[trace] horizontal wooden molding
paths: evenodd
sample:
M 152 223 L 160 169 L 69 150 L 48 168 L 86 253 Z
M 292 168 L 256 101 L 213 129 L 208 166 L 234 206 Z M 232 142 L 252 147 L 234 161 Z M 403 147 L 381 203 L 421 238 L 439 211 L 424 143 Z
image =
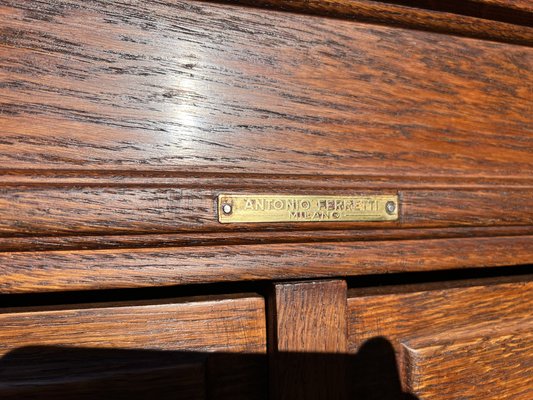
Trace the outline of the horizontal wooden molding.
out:
M 96 170 L 70 169 L 29 169 L 0 169 L 0 187 L 67 187 L 71 186 L 114 187 L 185 187 L 190 188 L 215 187 L 223 189 L 272 187 L 278 189 L 290 187 L 305 188 L 315 188 L 318 183 L 320 187 L 333 189 L 354 188 L 381 189 L 461 189 L 473 190 L 478 189 L 496 189 L 511 188 L 526 189 L 533 188 L 533 177 L 508 176 L 470 175 L 465 174 L 448 176 L 430 175 L 422 175 L 414 170 L 412 174 L 396 175 L 392 173 L 383 175 L 373 174 L 284 174 L 233 172 L 233 173 L 197 171 L 199 172 L 163 170 L 116 170 L 112 169 Z
M 493 5 L 505 8 L 514 9 L 528 12 L 529 13 L 533 13 L 533 3 L 529 0 L 469 0 L 472 2 L 484 5 Z
M 437 2 L 429 0 L 336 0 L 331 1 L 311 0 L 262 0 L 258 1 L 244 0 L 213 0 L 217 2 L 243 5 L 332 17 L 397 26 L 499 41 L 529 45 L 533 44 L 532 33 L 532 26 L 533 8 L 528 0 L 462 0 Z
M 0 238 L 0 252 L 20 252 L 64 250 L 128 249 L 162 247 L 178 247 L 256 244 L 295 243 L 343 242 L 366 241 L 403 240 L 417 240 L 451 238 L 464 238 L 533 235 L 533 226 L 506 226 L 504 227 L 485 227 L 394 229 L 363 229 L 280 231 L 272 232 L 264 231 L 230 232 L 179 233 L 169 234 L 115 235 L 40 236 Z
M 253 245 L 238 245 L 149 249 L 26 252 L 0 253 L 0 293 L 17 293 L 145 287 L 235 281 L 272 280 L 377 274 L 398 272 L 440 270 L 466 268 L 482 268 L 530 263 L 533 256 L 533 236 L 474 238 L 362 242 L 342 243 L 312 243 Z
M 222 224 L 218 221 L 216 200 L 219 193 L 228 191 L 216 188 L 142 187 L 87 187 L 70 185 L 65 187 L 0 187 L 0 237 L 21 236 L 138 234 L 159 234 L 185 232 L 244 232 L 306 230 L 372 229 L 472 227 L 508 227 L 533 225 L 533 189 L 519 189 L 511 188 L 487 190 L 441 189 L 383 190 L 353 189 L 303 188 L 287 186 L 282 189 L 266 186 L 229 191 L 241 194 L 256 193 L 352 195 L 359 194 L 399 194 L 399 217 L 397 221 L 375 222 L 310 222 L 235 224 Z

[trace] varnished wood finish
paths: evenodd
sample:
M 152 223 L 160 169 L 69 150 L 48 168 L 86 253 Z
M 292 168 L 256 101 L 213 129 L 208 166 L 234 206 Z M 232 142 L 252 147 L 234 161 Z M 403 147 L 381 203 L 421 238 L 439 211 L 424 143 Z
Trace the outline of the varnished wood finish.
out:
M 4 170 L 0 184 L 0 236 L 47 236 L 42 238 L 5 241 L 4 251 L 17 249 L 11 243 L 26 243 L 21 249 L 41 249 L 40 243 L 63 243 L 59 248 L 103 248 L 136 246 L 131 239 L 96 235 L 194 233 L 188 236 L 154 237 L 142 247 L 204 243 L 193 235 L 223 231 L 211 241 L 261 242 L 305 240 L 305 233 L 291 233 L 295 230 L 313 231 L 378 228 L 479 227 L 510 226 L 497 235 L 515 235 L 517 225 L 532 226 L 530 93 L 523 83 L 531 79 L 531 52 L 528 48 L 316 17 L 212 4 L 174 2 L 129 6 L 117 2 L 105 8 L 96 2 L 43 3 L 36 14 L 30 2 L 4 3 L 1 10 L 3 46 L 0 52 L 3 61 L 0 156 Z M 214 200 L 220 191 L 238 192 L 345 193 L 398 191 L 402 200 L 400 222 L 371 224 L 220 226 L 216 220 Z M 426 234 L 404 230 L 381 235 L 421 238 Z M 86 239 L 53 239 L 53 235 L 91 235 Z M 330 240 L 328 232 L 309 233 L 316 241 Z M 89 37 L 80 27 L 80 19 L 95 34 Z M 227 232 L 253 231 L 260 233 L 228 236 Z M 348 237 L 361 236 L 372 233 L 355 231 Z M 262 230 L 290 232 L 263 235 Z M 195 36 L 206 26 L 201 40 Z
M 422 399 L 453 399 L 466 398 L 474 400 L 494 399 L 529 400 L 533 394 L 533 319 L 531 318 L 526 322 L 521 321 L 517 324 L 496 321 L 483 331 L 479 331 L 470 327 L 459 332 L 448 330 L 445 335 L 410 340 L 402 344 L 402 349 L 406 371 L 406 386 L 409 391 L 417 394 Z M 533 304 L 530 300 L 529 304 L 530 310 Z
M 471 1 L 485 5 L 494 5 L 507 8 L 515 9 L 528 12 L 533 14 L 533 3 L 529 0 L 471 0 Z
M 310 352 L 341 353 L 346 352 L 347 347 L 346 330 L 346 283 L 342 281 L 318 281 L 287 284 L 278 284 L 274 286 L 273 305 L 272 303 L 274 337 L 273 350 L 289 352 Z
M 384 190 L 397 189 L 424 190 L 457 188 L 462 190 L 519 189 L 533 188 L 533 179 L 529 176 L 525 177 L 507 176 L 440 176 L 415 174 L 411 175 L 397 175 L 390 173 L 379 175 L 336 174 L 332 175 L 322 174 L 318 175 L 263 173 L 259 174 L 242 172 L 234 173 L 212 173 L 204 171 L 196 172 L 116 170 L 37 169 L 7 170 L 3 169 L 0 172 L 0 188 L 17 187 L 25 188 L 32 187 L 121 187 L 176 187 L 185 188 L 212 187 L 228 191 L 243 189 L 254 190 L 269 185 L 269 189 L 279 191 L 290 186 L 296 189 L 304 189 L 321 187 L 333 190 L 347 189 Z
M 533 41 L 532 21 L 533 11 L 529 0 L 454 0 L 442 1 L 420 0 L 331 0 L 326 2 L 319 0 L 226 0 L 226 2 L 271 8 L 275 9 L 364 21 L 388 25 L 392 25 L 452 34 L 456 34 L 478 38 L 531 45 Z
M 326 18 L 223 5 L 182 1 L 126 4 L 114 2 L 110 4 L 70 0 L 41 3 L 36 13 L 32 2 L 4 2 L 0 15 L 2 26 L 0 54 L 2 61 L 0 165 L 12 169 L 54 168 L 96 170 L 108 169 L 303 174 L 323 174 L 497 177 L 531 177 L 531 93 L 525 82 L 532 81 L 532 48 Z
M 340 242 L 417 239 L 465 238 L 533 235 L 533 226 L 508 227 L 431 228 L 423 229 L 379 229 L 311 230 L 280 231 L 224 232 L 158 234 L 126 235 L 68 236 L 9 237 L 0 239 L 0 251 L 21 252 L 59 250 L 76 250 L 83 249 L 87 250 L 104 249 L 139 248 L 222 245 L 287 243 L 332 242 Z
M 90 290 L 152 287 L 156 290 L 112 291 L 115 295 L 153 293 L 164 286 L 222 282 L 271 281 L 267 321 L 264 297 L 249 295 L 0 309 L 0 398 L 89 398 L 286 399 L 455 399 L 462 398 L 530 400 L 533 286 L 530 277 L 348 289 L 342 278 L 416 271 L 448 271 L 451 280 L 458 269 L 521 265 L 533 263 L 533 9 L 526 0 L 476 0 L 437 2 L 429 0 L 297 0 L 157 1 L 5 0 L 0 2 L 0 294 L 9 299 L 64 298 L 66 303 Z M 398 221 L 377 223 L 220 225 L 217 221 L 215 201 L 219 193 L 397 194 L 400 200 Z M 292 283 L 289 279 L 333 279 Z
M 139 302 L 130 304 L 102 304 L 34 309 L 0 310 L 0 363 L 6 366 L 4 373 L 0 374 L 0 396 L 40 395 L 45 398 L 59 392 L 71 399 L 76 394 L 88 398 L 95 393 L 91 388 L 93 384 L 110 398 L 113 392 L 124 398 L 143 398 L 142 393 L 157 393 L 169 398 L 205 398 L 208 383 L 215 392 L 222 390 L 214 382 L 229 381 L 228 371 L 235 370 L 238 359 L 228 366 L 220 362 L 206 364 L 207 355 L 214 352 L 233 353 L 266 353 L 266 341 L 264 299 L 253 295 L 197 299 L 184 299 L 155 304 Z M 251 363 L 245 373 L 240 372 L 240 390 L 233 391 L 234 397 L 222 396 L 218 398 L 246 398 L 260 398 L 265 389 L 261 386 L 263 371 Z M 131 378 L 130 385 L 142 391 L 121 393 L 114 386 L 126 384 Z M 177 350 L 195 351 L 191 357 L 172 354 Z M 129 352 L 119 349 L 144 349 L 152 352 Z M 69 368 L 73 368 L 72 374 L 64 374 Z M 164 351 L 158 354 L 153 350 Z
M 269 322 L 271 328 L 270 349 L 272 353 L 271 382 L 271 399 L 344 399 L 346 395 L 345 364 L 339 361 L 332 363 L 320 362 L 320 355 L 308 356 L 314 353 L 345 353 L 347 349 L 346 324 L 346 302 L 347 290 L 345 281 L 319 281 L 290 284 L 276 284 L 271 298 Z M 299 358 L 297 353 L 304 353 Z
M 405 229 L 388 233 L 373 233 L 385 238 L 421 238 L 428 233 L 406 230 L 415 228 L 510 227 L 496 232 L 503 237 L 532 224 L 531 97 L 526 84 L 531 76 L 531 48 L 326 18 L 225 5 L 181 1 L 130 5 L 72 1 L 42 3 L 36 13 L 31 2 L 4 2 L 2 9 L 2 63 L 0 159 L 3 170 L 0 193 L 0 236 L 37 236 L 4 241 L 3 250 L 101 248 L 220 243 L 303 241 L 307 230 L 312 240 L 327 241 L 334 237 L 323 230 L 355 230 L 341 240 L 352 237 L 376 239 L 370 231 L 354 231 L 360 228 Z M 307 193 L 398 192 L 402 200 L 399 222 L 371 224 L 220 226 L 216 220 L 214 200 L 220 191 Z M 514 257 L 498 254 L 500 239 L 495 239 L 496 250 L 477 259 L 487 265 L 517 264 L 526 259 L 521 241 Z M 155 275 L 152 282 L 167 283 L 189 282 L 185 268 L 172 280 Z M 271 277 L 307 277 L 316 272 L 286 273 L 286 267 L 278 267 Z M 172 233 L 176 236 L 149 236 L 144 244 L 130 235 Z M 14 254 L 5 265 L 7 275 L 20 256 Z M 94 287 L 80 274 L 78 288 Z M 245 276 L 227 271 L 230 280 Z M 19 276 L 25 274 L 24 264 L 17 264 Z M 70 235 L 78 238 L 55 239 L 53 235 Z M 76 258 L 78 254 L 61 253 L 59 257 Z M 460 231 L 456 236 L 469 236 L 471 231 Z M 404 249 L 406 244 L 390 244 L 394 248 Z M 327 270 L 314 276 L 332 276 Z M 391 266 L 373 271 L 398 270 Z M 450 268 L 462 263 L 442 263 Z M 95 33 L 88 36 L 81 25 Z
M 489 281 L 459 282 L 454 285 L 441 283 L 374 289 L 351 289 L 348 301 L 348 334 L 351 352 L 356 352 L 369 339 L 380 335 L 390 341 L 396 350 L 399 365 L 403 373 L 404 386 L 422 399 L 454 399 L 467 394 L 473 399 L 495 398 L 526 399 L 530 387 L 531 371 L 529 366 L 532 355 L 530 332 L 532 327 L 533 285 L 531 276 L 504 283 Z
M 532 260 L 533 237 L 529 236 L 510 237 L 441 239 L 419 241 L 415 240 L 379 241 L 344 243 L 306 243 L 164 248 L 113 250 L 24 252 L 0 253 L 0 293 L 17 293 L 43 291 L 101 289 L 158 286 L 214 282 L 277 279 L 291 279 L 307 277 L 326 277 L 413 271 L 426 271 L 459 268 L 474 268 L 526 264 Z
M 26 188 L 0 188 L 0 210 L 2 214 L 0 221 L 0 236 L 25 235 L 105 234 L 146 233 L 167 233 L 183 231 L 221 231 L 319 229 L 326 228 L 346 229 L 351 227 L 416 228 L 466 226 L 508 226 L 533 225 L 533 189 L 515 189 L 505 188 L 489 190 L 399 190 L 400 205 L 398 221 L 354 223 L 294 223 L 220 224 L 217 217 L 216 196 L 227 191 L 224 187 L 211 189 L 163 187 L 75 187 L 62 188 L 36 187 Z M 259 187 L 255 190 L 245 189 L 238 190 L 239 194 L 254 193 L 344 194 L 371 193 L 392 194 L 396 191 L 386 190 L 379 192 L 355 188 L 350 191 L 312 188 L 293 189 L 288 181 L 285 190 L 276 190 Z
M 46 308 L 33 310 L 18 309 L 0 310 L 0 333 L 0 356 L 17 347 L 41 345 L 53 345 L 106 348 L 139 348 L 143 349 L 216 351 L 235 352 L 265 352 L 265 330 L 264 301 L 260 296 L 234 296 L 202 300 L 188 299 L 175 302 L 156 304 L 120 304 L 116 305 L 103 303 L 96 306 L 90 305 L 78 307 L 74 306 Z
M 493 282 L 485 285 L 482 280 L 467 286 L 455 282 L 456 287 L 445 287 L 439 290 L 440 283 L 418 286 L 386 287 L 368 292 L 362 289 L 351 289 L 349 295 L 348 306 L 350 317 L 348 326 L 350 341 L 350 351 L 355 352 L 364 341 L 374 336 L 381 335 L 388 337 L 396 343 L 410 336 L 436 335 L 454 327 L 482 324 L 492 321 L 509 322 L 530 317 L 530 311 L 533 301 L 533 283 L 530 276 L 514 282 L 500 284 Z

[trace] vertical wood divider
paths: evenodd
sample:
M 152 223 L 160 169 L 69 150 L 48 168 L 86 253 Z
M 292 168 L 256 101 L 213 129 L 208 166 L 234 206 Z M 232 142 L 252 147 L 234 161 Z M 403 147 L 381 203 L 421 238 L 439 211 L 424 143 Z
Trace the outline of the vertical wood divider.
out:
M 342 399 L 346 396 L 345 361 L 345 353 L 347 353 L 347 327 L 346 323 L 347 291 L 347 282 L 339 280 L 275 284 L 269 299 L 269 338 L 271 399 Z

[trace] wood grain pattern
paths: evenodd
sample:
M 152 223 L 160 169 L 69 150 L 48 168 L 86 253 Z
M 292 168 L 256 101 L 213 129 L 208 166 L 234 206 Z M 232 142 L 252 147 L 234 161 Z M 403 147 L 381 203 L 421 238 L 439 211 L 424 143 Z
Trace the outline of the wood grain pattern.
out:
M 223 224 L 218 223 L 216 200 L 219 193 L 228 193 L 223 188 L 217 189 L 158 187 L 85 187 L 73 186 L 64 188 L 32 187 L 0 188 L 0 236 L 27 235 L 46 235 L 152 233 L 227 231 L 318 229 L 347 229 L 356 227 L 413 228 L 473 226 L 510 226 L 533 225 L 533 189 L 496 189 L 482 191 L 453 189 L 443 190 L 401 190 L 397 192 L 400 199 L 399 221 L 351 223 L 283 223 Z M 253 193 L 328 194 L 395 193 L 391 191 L 335 190 L 319 188 L 295 189 L 288 185 L 286 190 L 271 189 L 265 186 L 261 188 L 239 190 L 238 194 Z
M 273 308 L 274 347 L 274 351 L 301 352 L 345 353 L 347 348 L 346 329 L 346 302 L 347 292 L 346 281 L 317 281 L 287 284 L 275 284 L 274 289 Z
M 58 308 L 27 310 L 22 309 L 0 310 L 0 347 L 0 356 L 17 347 L 28 346 L 54 345 L 103 348 L 129 348 L 171 350 L 195 350 L 209 352 L 219 351 L 228 352 L 265 352 L 265 329 L 264 300 L 258 296 L 238 297 L 216 298 L 204 301 L 186 300 L 161 304 L 149 304 L 107 305 L 103 303 L 97 307 L 91 306 Z
M 533 235 L 533 226 L 508 226 L 504 227 L 433 228 L 419 229 L 348 229 L 276 231 L 275 233 L 270 231 L 220 232 L 162 234 L 75 236 L 48 236 L 0 238 L 0 252 L 20 252 L 62 250 L 128 249 L 141 248 L 195 246 L 208 246 L 254 244 L 332 242 L 374 241 L 415 239 L 419 240 L 430 239 L 511 236 L 524 236 Z
M 529 236 L 512 237 L 439 239 L 422 241 L 410 240 L 339 243 L 305 243 L 164 248 L 154 249 L 23 252 L 0 253 L 0 293 L 7 293 L 145 287 L 191 284 L 196 283 L 345 276 L 413 271 L 443 270 L 457 268 L 475 268 L 527 264 L 532 261 L 533 237 Z
M 219 396 L 209 398 L 225 399 L 236 398 L 264 398 L 264 369 L 253 361 L 234 357 L 230 365 L 224 362 L 227 353 L 266 353 L 266 326 L 264 299 L 255 295 L 235 295 L 224 297 L 174 299 L 164 303 L 146 302 L 78 305 L 0 310 L 0 382 L 0 397 L 13 398 L 75 398 L 144 398 L 154 396 L 158 398 L 208 399 L 208 389 Z M 212 361 L 208 355 L 215 352 L 222 353 Z M 193 353 L 179 353 L 175 350 L 187 351 Z
M 505 283 L 482 280 L 469 282 L 441 283 L 368 289 L 354 289 L 349 292 L 348 305 L 348 325 L 349 351 L 354 353 L 369 340 L 378 336 L 388 339 L 395 349 L 405 388 L 424 399 L 455 399 L 468 393 L 471 399 L 496 398 L 528 398 L 517 396 L 528 388 L 528 363 L 532 358 L 531 338 L 524 334 L 532 325 L 531 311 L 533 304 L 533 285 L 532 276 L 525 276 Z
M 401 226 L 422 226 L 426 227 L 433 226 L 498 225 L 533 225 L 533 211 L 528 207 L 533 191 L 525 190 L 478 191 L 444 190 L 435 190 L 431 191 L 400 191 L 402 212 Z
M 510 8 L 529 12 L 533 14 L 533 3 L 529 0 L 471 0 L 471 1 L 482 4 L 495 5 L 507 8 Z
M 361 175 L 353 174 L 321 175 L 263 173 L 259 174 L 242 172 L 234 173 L 211 173 L 206 171 L 194 172 L 164 171 L 108 170 L 52 169 L 24 169 L 20 170 L 0 169 L 0 187 L 72 187 L 142 187 L 146 186 L 191 188 L 206 187 L 221 188 L 225 190 L 256 189 L 267 185 L 274 190 L 284 189 L 289 185 L 297 189 L 306 189 L 320 187 L 336 190 L 349 188 L 377 189 L 421 189 L 425 190 L 454 188 L 461 189 L 476 190 L 533 188 L 533 178 L 529 176 L 522 177 L 510 176 L 501 177 L 487 176 L 449 176 L 419 175 L 397 175 L 389 173 L 385 175 Z
M 259 6 L 281 10 L 320 15 L 404 27 L 473 37 L 514 43 L 531 44 L 532 37 L 531 28 L 532 24 L 531 5 L 526 5 L 528 0 L 451 0 L 445 1 L 415 0 L 333 0 L 325 2 L 318 0 L 262 0 L 258 1 L 244 0 L 227 0 L 224 2 L 243 4 L 255 7 Z
M 467 330 L 460 333 L 448 330 L 445 339 L 427 337 L 422 339 L 408 341 L 402 344 L 403 355 L 406 368 L 406 386 L 409 391 L 415 393 L 422 399 L 452 399 L 465 398 L 475 400 L 493 399 L 526 400 L 531 399 L 533 392 L 533 318 L 526 323 L 508 325 L 499 321 L 494 321 L 491 327 L 484 332 Z M 529 302 L 530 308 L 533 303 Z
M 341 359 L 334 363 L 319 362 L 320 356 L 316 353 L 345 353 L 347 348 L 346 325 L 346 309 L 347 287 L 345 281 L 317 281 L 288 284 L 276 284 L 269 302 L 270 308 L 269 322 L 271 335 L 269 339 L 273 362 L 271 362 L 270 377 L 272 392 L 270 399 L 345 399 L 347 385 L 345 380 L 346 366 Z M 297 353 L 302 353 L 299 358 Z
M 497 320 L 503 325 L 519 319 L 530 318 L 529 311 L 533 303 L 533 282 L 526 277 L 517 282 L 484 284 L 482 280 L 475 282 L 469 287 L 456 283 L 457 287 L 445 287 L 439 290 L 439 284 L 423 285 L 419 290 L 416 285 L 403 287 L 403 292 L 398 288 L 390 287 L 368 294 L 363 290 L 353 289 L 349 291 L 348 308 L 349 317 L 348 328 L 350 343 L 350 351 L 355 352 L 364 341 L 375 336 L 385 336 L 397 344 L 409 337 L 436 335 L 441 332 L 445 333 L 449 329 L 462 326 L 472 326 Z
M 4 1 L 1 10 L 0 164 L 3 168 L 18 169 L 150 170 L 220 172 L 395 176 L 531 177 L 532 161 L 531 86 L 533 49 L 525 47 L 319 17 L 223 5 L 181 1 L 106 4 L 73 0 L 60 2 L 20 2 Z
M 345 399 L 352 390 L 359 399 L 384 376 L 384 392 L 402 393 L 395 361 L 399 362 L 404 388 L 422 398 L 453 399 L 460 397 L 528 399 L 531 383 L 532 277 L 498 281 L 351 290 L 339 277 L 413 271 L 430 271 L 528 264 L 533 261 L 533 9 L 522 0 L 412 1 L 332 0 L 230 0 L 223 3 L 195 1 L 4 0 L 0 2 L 0 294 L 169 286 L 217 282 L 278 280 L 329 277 L 337 280 L 274 284 L 269 307 L 270 396 L 274 399 Z M 251 399 L 267 397 L 265 358 L 267 335 L 264 299 L 256 294 L 187 299 L 10 309 L 0 310 L 0 396 L 59 398 L 59 390 L 75 392 L 78 398 L 92 398 L 88 390 L 105 390 L 117 383 L 127 388 L 113 397 L 154 396 L 157 390 L 191 399 Z M 397 193 L 401 200 L 399 221 L 387 223 L 219 225 L 214 201 L 219 193 Z M 392 365 L 379 365 L 388 354 Z M 355 371 L 355 383 L 346 373 Z

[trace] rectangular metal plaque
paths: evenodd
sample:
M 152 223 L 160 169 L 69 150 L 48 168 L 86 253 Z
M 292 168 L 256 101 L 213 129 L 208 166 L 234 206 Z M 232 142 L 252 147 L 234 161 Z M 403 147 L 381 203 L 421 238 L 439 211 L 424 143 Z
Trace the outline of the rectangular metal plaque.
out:
M 398 219 L 398 195 L 362 195 L 346 196 L 314 195 L 310 196 L 304 195 L 252 194 L 239 195 L 228 194 L 220 194 L 218 198 L 218 217 L 220 223 L 244 223 L 297 222 L 374 221 L 393 221 Z

